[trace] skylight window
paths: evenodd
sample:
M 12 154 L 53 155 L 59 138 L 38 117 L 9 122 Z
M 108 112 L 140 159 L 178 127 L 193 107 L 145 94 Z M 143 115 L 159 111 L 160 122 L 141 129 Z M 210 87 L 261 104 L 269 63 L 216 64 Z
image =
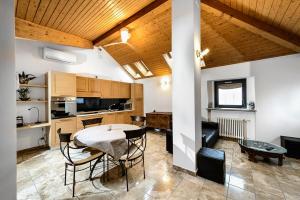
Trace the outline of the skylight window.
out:
M 136 79 L 142 78 L 141 77 L 141 75 L 133 70 L 131 66 L 127 64 L 128 65 L 125 65 L 123 66 L 126 71 L 133 77 Z
M 134 64 L 143 75 L 147 77 L 149 76 L 153 76 L 153 74 L 144 63 L 143 61 L 137 61 L 139 62 L 135 62 Z
M 168 52 L 168 53 L 163 54 L 163 56 L 165 60 L 171 69 L 172 69 L 172 52 Z

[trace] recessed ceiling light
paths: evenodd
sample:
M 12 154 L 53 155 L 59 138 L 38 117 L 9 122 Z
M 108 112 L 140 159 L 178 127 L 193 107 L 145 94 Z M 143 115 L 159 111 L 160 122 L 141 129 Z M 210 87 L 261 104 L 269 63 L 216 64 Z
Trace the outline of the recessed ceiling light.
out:
M 127 64 L 128 65 L 123 65 L 124 69 L 133 77 L 136 79 L 141 78 L 141 75 L 133 70 L 131 66 Z
M 143 61 L 137 61 L 139 62 L 135 62 L 134 64 L 143 75 L 147 77 L 149 76 L 153 76 L 153 74 L 144 63 Z

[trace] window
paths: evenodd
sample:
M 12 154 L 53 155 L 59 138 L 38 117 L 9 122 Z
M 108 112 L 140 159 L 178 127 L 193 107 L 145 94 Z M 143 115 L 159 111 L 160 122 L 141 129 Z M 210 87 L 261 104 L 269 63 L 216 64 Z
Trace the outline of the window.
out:
M 220 108 L 245 108 L 247 107 L 246 102 L 246 79 L 236 79 L 236 80 L 216 81 L 214 82 L 215 86 L 215 107 Z

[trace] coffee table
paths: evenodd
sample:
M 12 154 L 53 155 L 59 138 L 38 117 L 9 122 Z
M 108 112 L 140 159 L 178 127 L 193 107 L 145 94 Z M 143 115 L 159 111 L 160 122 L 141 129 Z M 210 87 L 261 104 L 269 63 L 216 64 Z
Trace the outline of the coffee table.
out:
M 278 158 L 278 165 L 281 166 L 282 166 L 284 157 L 284 155 L 287 151 L 286 149 L 280 146 L 273 144 L 265 142 L 252 140 L 241 139 L 240 141 L 239 139 L 239 144 L 241 148 L 241 152 L 243 153 L 247 152 L 248 154 L 248 158 L 250 161 L 257 162 L 255 156 L 260 156 L 264 158 L 264 159 L 269 158 Z

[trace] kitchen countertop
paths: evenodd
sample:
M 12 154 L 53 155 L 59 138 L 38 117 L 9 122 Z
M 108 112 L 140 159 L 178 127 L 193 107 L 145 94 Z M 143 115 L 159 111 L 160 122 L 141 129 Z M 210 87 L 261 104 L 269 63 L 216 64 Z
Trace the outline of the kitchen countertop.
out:
M 99 111 L 91 113 L 79 113 L 75 116 L 83 117 L 81 116 L 89 116 L 101 114 L 116 113 L 127 112 L 131 112 L 134 110 L 114 110 L 116 111 L 112 110 L 112 111 L 105 110 L 103 111 Z

